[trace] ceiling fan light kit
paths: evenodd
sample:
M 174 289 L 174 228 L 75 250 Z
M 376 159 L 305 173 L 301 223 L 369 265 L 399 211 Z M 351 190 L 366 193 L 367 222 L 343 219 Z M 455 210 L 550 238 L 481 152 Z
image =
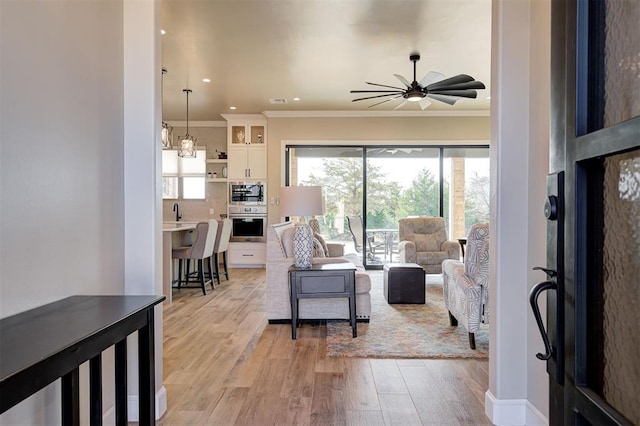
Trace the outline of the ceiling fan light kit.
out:
M 189 112 L 188 102 L 189 94 L 193 91 L 189 89 L 182 89 L 186 94 L 186 132 L 185 136 L 180 137 L 180 147 L 178 153 L 178 157 L 189 158 L 196 158 L 197 147 L 196 142 L 196 138 L 190 135 L 189 134 L 189 119 L 188 110 Z
M 351 90 L 351 93 L 367 93 L 372 95 L 355 99 L 351 102 L 389 97 L 369 106 L 369 108 L 397 99 L 403 99 L 395 109 L 402 107 L 407 102 L 419 102 L 422 109 L 426 109 L 431 103 L 427 98 L 452 105 L 464 98 L 477 98 L 477 89 L 485 89 L 485 85 L 481 82 L 466 74 L 462 74 L 449 78 L 440 73 L 431 71 L 426 74 L 419 83 L 416 78 L 416 64 L 420 59 L 420 54 L 412 53 L 409 58 L 413 65 L 413 79 L 411 83 L 400 74 L 393 74 L 405 87 L 393 86 L 369 82 L 365 84 L 395 90 Z

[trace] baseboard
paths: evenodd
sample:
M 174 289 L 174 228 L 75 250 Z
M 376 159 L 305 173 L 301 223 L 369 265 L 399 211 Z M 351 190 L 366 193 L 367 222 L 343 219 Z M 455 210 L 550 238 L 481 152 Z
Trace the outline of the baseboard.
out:
M 495 398 L 489 390 L 485 394 L 485 413 L 491 421 L 493 425 L 501 426 L 502 425 L 507 425 L 548 426 L 548 418 L 538 410 L 535 406 L 525 399 L 518 399 L 500 400 Z
M 549 422 L 547 417 L 537 409 L 534 405 L 527 401 L 526 416 L 526 426 L 548 426 Z
M 159 420 L 166 411 L 167 409 L 167 398 L 166 389 L 163 385 L 156 393 L 155 398 L 155 420 Z M 139 399 L 138 395 L 128 395 L 127 399 L 128 411 L 128 422 L 139 422 Z
M 500 400 L 495 398 L 489 390 L 485 394 L 485 413 L 491 421 L 493 425 L 501 426 L 502 425 L 525 425 L 526 417 L 526 411 L 527 399 L 518 399 Z

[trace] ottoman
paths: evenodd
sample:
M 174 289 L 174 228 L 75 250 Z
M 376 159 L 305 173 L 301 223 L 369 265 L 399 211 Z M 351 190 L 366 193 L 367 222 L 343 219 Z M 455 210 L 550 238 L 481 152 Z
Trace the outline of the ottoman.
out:
M 425 304 L 425 271 L 420 265 L 413 263 L 390 263 L 384 265 L 384 294 L 385 298 L 389 304 Z

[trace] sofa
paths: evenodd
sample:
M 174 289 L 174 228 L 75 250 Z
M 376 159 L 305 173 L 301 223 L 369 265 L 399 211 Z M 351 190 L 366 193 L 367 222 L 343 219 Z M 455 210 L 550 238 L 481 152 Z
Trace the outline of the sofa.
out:
M 293 255 L 293 245 L 291 240 L 285 237 L 294 226 L 293 221 L 269 225 L 267 229 L 267 259 L 266 263 L 267 295 L 267 310 L 269 323 L 286 323 L 291 321 L 291 311 L 288 269 L 295 263 Z M 326 243 L 326 257 L 314 257 L 313 263 L 334 263 L 351 262 L 356 266 L 357 270 L 355 274 L 356 288 L 356 317 L 359 322 L 369 322 L 371 310 L 371 300 L 370 296 L 371 284 L 370 278 L 356 254 L 344 254 L 344 248 L 343 244 Z M 304 319 L 349 319 L 349 312 L 348 299 L 301 299 L 299 305 L 299 318 Z

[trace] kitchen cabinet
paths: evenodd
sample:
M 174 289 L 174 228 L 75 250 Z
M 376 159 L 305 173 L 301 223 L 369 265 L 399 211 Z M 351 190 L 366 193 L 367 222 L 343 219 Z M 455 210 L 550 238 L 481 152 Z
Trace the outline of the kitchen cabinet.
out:
M 267 126 L 267 122 L 265 117 L 259 114 L 224 114 L 223 117 L 227 122 L 227 134 L 228 180 L 246 180 L 267 179 L 267 140 L 266 136 Z
M 265 146 L 255 147 L 257 146 L 228 146 L 228 178 L 244 180 L 266 179 L 267 175 L 267 167 L 266 160 L 267 150 Z
M 228 249 L 228 262 L 230 267 L 250 267 L 261 268 L 266 266 L 266 243 L 252 242 L 230 242 Z

